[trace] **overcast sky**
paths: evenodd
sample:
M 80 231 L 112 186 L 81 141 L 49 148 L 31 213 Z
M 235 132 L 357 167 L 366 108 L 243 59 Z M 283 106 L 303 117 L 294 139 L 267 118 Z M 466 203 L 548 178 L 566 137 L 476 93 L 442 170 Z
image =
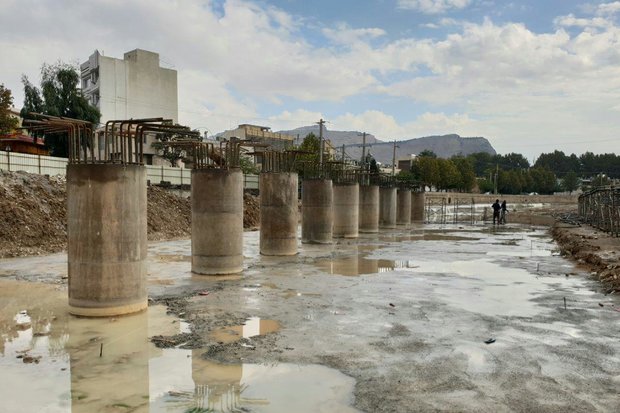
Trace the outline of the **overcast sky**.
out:
M 137 48 L 159 52 L 162 66 L 178 70 L 180 123 L 219 132 L 242 123 L 264 124 L 276 130 L 308 125 L 322 118 L 328 120 L 327 129 L 368 131 L 384 141 L 448 133 L 486 137 L 500 153 L 519 152 L 531 159 L 558 148 L 568 153 L 620 153 L 618 133 L 620 114 L 620 1 L 536 0 L 252 0 L 1 0 L 0 81 L 13 91 L 17 108 L 23 104 L 22 73 L 38 84 L 41 63 L 58 61 L 83 63 L 96 48 L 107 56 L 122 58 L 124 52 Z

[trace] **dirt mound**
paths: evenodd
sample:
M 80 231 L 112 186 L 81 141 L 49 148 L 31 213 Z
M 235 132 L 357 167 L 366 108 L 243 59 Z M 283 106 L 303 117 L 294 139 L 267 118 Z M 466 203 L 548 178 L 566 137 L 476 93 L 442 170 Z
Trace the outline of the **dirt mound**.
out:
M 558 223 L 552 230 L 553 237 L 560 246 L 562 254 L 574 258 L 578 264 L 582 265 L 592 272 L 592 275 L 603 283 L 607 293 L 620 292 L 620 244 L 620 239 L 588 226 L 568 226 Z
M 20 172 L 14 173 L 0 171 L 0 258 L 30 255 L 38 255 L 62 251 L 66 248 L 67 237 L 66 230 L 66 182 L 64 177 L 58 176 L 51 177 Z M 149 240 L 161 240 L 191 237 L 191 203 L 189 199 L 179 197 L 161 188 L 152 186 L 147 189 L 148 198 L 147 219 Z M 248 194 L 244 195 L 244 227 L 254 229 L 259 226 L 259 203 L 257 197 Z
M 0 171 L 0 257 L 43 254 L 42 253 L 59 251 L 65 248 L 66 242 L 66 204 L 65 181 L 63 177 L 47 177 L 20 172 L 16 173 L 11 173 Z
M 148 240 L 162 240 L 180 238 L 186 238 L 191 236 L 191 202 L 187 199 L 176 196 L 165 190 L 159 187 L 152 186 L 147 188 L 147 197 L 148 201 L 147 212 Z
M 260 207 L 259 198 L 250 194 L 246 193 L 244 195 L 244 228 L 249 229 L 258 229 L 260 222 Z

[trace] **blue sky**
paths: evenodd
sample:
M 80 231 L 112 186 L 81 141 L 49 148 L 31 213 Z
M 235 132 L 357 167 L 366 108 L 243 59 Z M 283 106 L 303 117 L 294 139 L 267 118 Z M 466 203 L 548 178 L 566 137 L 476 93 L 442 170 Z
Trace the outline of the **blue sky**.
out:
M 620 141 L 617 136 L 620 107 L 620 1 L 533 0 L 519 1 L 481 0 L 341 0 L 324 1 L 282 0 L 88 0 L 4 0 L 0 5 L 0 14 L 14 17 L 0 28 L 0 47 L 10 58 L 0 60 L 0 81 L 13 90 L 18 108 L 23 100 L 20 78 L 23 73 L 38 82 L 38 70 L 43 62 L 83 62 L 96 49 L 119 59 L 127 51 L 138 47 L 160 53 L 162 60 L 179 72 L 179 121 L 218 132 L 243 123 L 265 124 L 277 130 L 305 126 L 321 118 L 329 120 L 328 129 L 366 131 L 386 141 L 449 133 L 486 137 L 500 153 L 519 152 L 531 159 L 555 149 L 580 154 L 586 151 L 620 153 Z

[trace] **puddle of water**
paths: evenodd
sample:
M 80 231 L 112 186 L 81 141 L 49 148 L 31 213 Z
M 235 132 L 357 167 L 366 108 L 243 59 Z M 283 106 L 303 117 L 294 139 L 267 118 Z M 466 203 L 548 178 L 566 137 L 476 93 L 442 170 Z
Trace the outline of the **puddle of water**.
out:
M 479 238 L 464 236 L 454 235 L 450 235 L 439 233 L 425 233 L 418 235 L 414 234 L 410 235 L 403 235 L 383 236 L 378 238 L 382 241 L 393 242 L 418 241 L 477 241 L 481 239 Z
M 274 333 L 280 330 L 280 324 L 274 320 L 261 319 L 257 317 L 252 317 L 247 319 L 244 325 L 240 325 L 220 328 L 215 330 L 210 334 L 210 338 L 217 342 L 221 342 L 226 344 L 238 341 L 243 338 L 249 338 Z
M 0 410 L 9 412 L 32 411 L 85 413 L 98 411 L 167 412 L 210 408 L 214 412 L 231 411 L 233 407 L 254 412 L 282 412 L 299 411 L 352 412 L 354 380 L 335 370 L 316 365 L 300 366 L 285 364 L 274 366 L 250 365 L 221 365 L 201 359 L 199 350 L 158 349 L 148 339 L 154 335 L 173 335 L 188 331 L 189 324 L 167 313 L 163 305 L 150 306 L 147 311 L 131 316 L 101 319 L 76 318 L 67 314 L 66 291 L 50 285 L 1 280 L 0 285 L 0 369 Z M 244 337 L 265 334 L 274 327 L 269 320 L 250 319 L 240 332 Z
M 312 293 L 298 292 L 297 290 L 289 289 L 285 291 L 284 291 L 282 295 L 281 296 L 287 299 L 297 297 L 307 296 L 310 297 L 321 297 L 322 295 L 323 294 L 316 293 Z
M 315 261 L 315 266 L 329 274 L 349 276 L 355 276 L 367 274 L 374 274 L 392 271 L 399 269 L 408 269 L 416 267 L 413 261 L 378 259 L 367 258 L 357 255 L 330 259 L 323 259 Z
M 150 404 L 151 412 L 170 411 L 200 411 L 216 412 L 249 411 L 258 413 L 265 412 L 340 412 L 349 413 L 358 411 L 350 407 L 354 380 L 333 369 L 317 365 L 297 365 L 285 363 L 274 365 L 238 364 L 224 364 L 202 359 L 199 350 L 164 349 L 160 356 L 151 360 L 149 367 L 153 377 L 169 376 L 173 380 L 152 382 L 150 389 Z

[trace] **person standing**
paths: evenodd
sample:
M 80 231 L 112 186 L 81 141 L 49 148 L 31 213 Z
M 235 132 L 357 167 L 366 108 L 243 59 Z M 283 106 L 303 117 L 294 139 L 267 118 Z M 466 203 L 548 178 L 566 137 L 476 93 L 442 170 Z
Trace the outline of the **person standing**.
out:
M 500 218 L 500 214 L 501 206 L 499 202 L 499 199 L 496 199 L 495 203 L 492 204 L 493 214 L 493 224 L 499 223 Z
M 506 224 L 506 220 L 507 206 L 506 200 L 503 200 L 500 207 L 500 216 L 499 223 L 502 224 Z

